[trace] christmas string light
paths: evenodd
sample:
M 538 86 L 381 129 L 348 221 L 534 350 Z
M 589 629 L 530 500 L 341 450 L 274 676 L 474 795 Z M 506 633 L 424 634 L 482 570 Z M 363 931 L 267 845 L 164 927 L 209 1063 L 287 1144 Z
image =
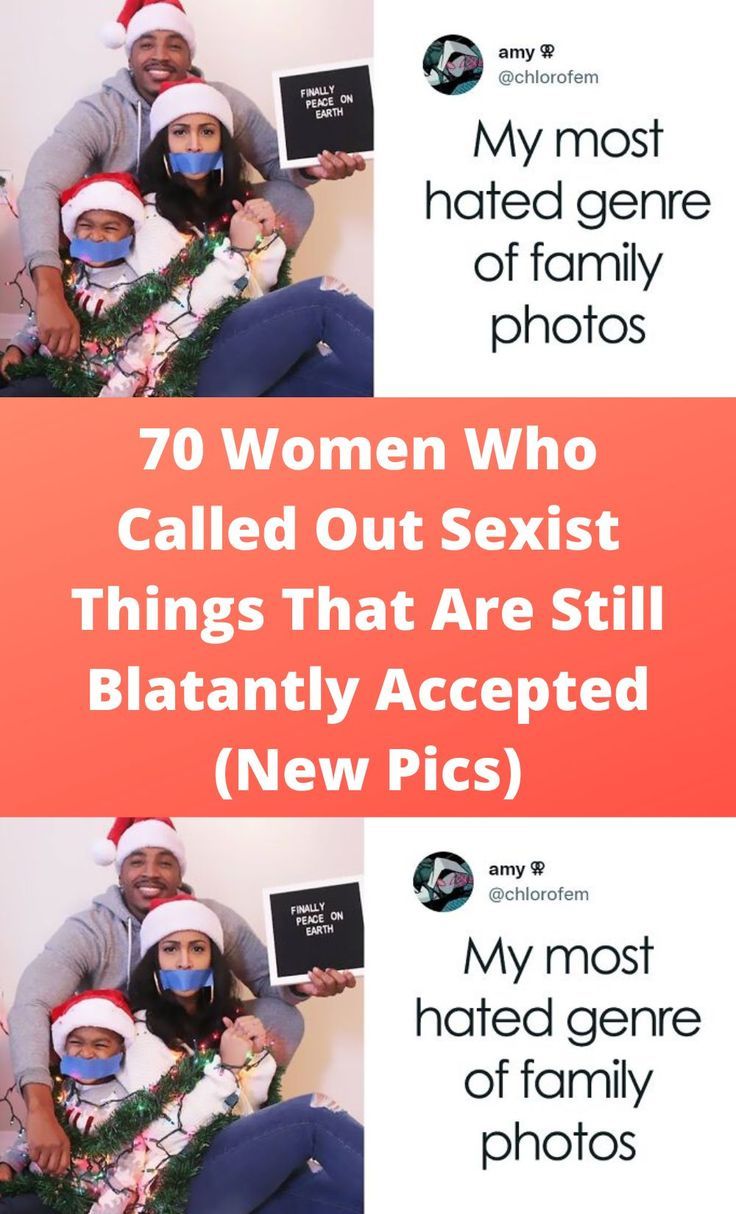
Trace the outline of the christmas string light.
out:
M 204 1074 L 205 1067 L 216 1056 L 210 1052 L 206 1054 L 184 1055 L 151 1089 L 144 1089 L 123 1100 L 117 1108 L 98 1130 L 86 1135 L 73 1126 L 67 1128 L 73 1153 L 81 1157 L 116 1154 L 152 1122 L 162 1115 L 166 1106 L 182 1098 L 192 1091 Z
M 15 1084 L 11 1084 L 6 1090 L 4 1094 L 0 1098 L 0 1108 L 6 1105 L 8 1112 L 8 1119 L 7 1128 L 12 1129 L 15 1124 L 19 1130 L 22 1128 L 22 1123 L 15 1111 L 11 1098 L 12 1095 L 17 1093 L 17 1088 Z
M 118 1208 L 122 1211 L 136 1199 L 136 1214 L 180 1214 L 186 1205 L 189 1188 L 209 1147 L 218 1133 L 235 1119 L 233 1112 L 220 1114 L 195 1132 L 184 1131 L 182 1124 L 184 1098 L 194 1089 L 215 1057 L 208 1041 L 200 1044 L 192 1055 L 181 1055 L 173 1067 L 152 1087 L 109 1102 L 117 1105 L 113 1113 L 94 1131 L 84 1135 L 75 1125 L 66 1123 L 64 1127 L 70 1138 L 75 1168 L 61 1178 L 26 1172 L 0 1185 L 0 1196 L 33 1193 L 55 1214 L 87 1214 L 106 1189 L 121 1199 Z M 149 1141 L 148 1148 L 156 1145 L 166 1158 L 163 1164 L 157 1164 L 154 1176 L 144 1187 L 146 1200 L 141 1200 L 136 1169 L 136 1152 L 140 1135 L 161 1117 L 172 1127 L 164 1134 Z M 60 1121 L 64 1120 L 64 1093 L 69 1090 L 66 1082 L 56 1079 L 54 1086 L 54 1104 Z M 281 1081 L 285 1069 L 278 1067 L 269 1088 L 267 1105 L 277 1103 L 281 1098 Z M 182 1150 L 174 1151 L 181 1134 L 188 1140 Z M 131 1165 L 126 1173 L 126 1157 Z M 167 1145 L 172 1138 L 172 1151 Z
M 20 1131 L 23 1124 L 17 1115 L 11 1097 L 15 1095 L 19 1097 L 19 1091 L 16 1084 L 11 1084 L 0 1098 L 0 1108 L 6 1105 L 8 1112 L 8 1117 L 7 1128 L 12 1129 L 16 1124 Z M 4 998 L 4 993 L 0 991 L 0 1034 L 9 1037 L 9 1030 Z
M 160 326 L 172 336 L 172 345 L 165 353 L 154 382 L 145 394 L 155 396 L 180 397 L 193 395 L 201 364 L 208 353 L 224 320 L 231 312 L 250 301 L 238 296 L 228 299 L 202 317 L 191 306 L 192 293 L 196 280 L 213 260 L 227 238 L 221 233 L 213 232 L 190 242 L 159 274 L 148 274 L 134 281 L 117 301 L 93 314 L 79 306 L 74 264 L 68 261 L 64 265 L 63 278 L 67 300 L 79 321 L 83 350 L 76 359 L 70 360 L 36 354 L 7 369 L 10 380 L 44 376 L 63 394 L 84 397 L 98 396 L 116 369 L 133 382 L 133 389 L 127 395 L 140 394 L 142 375 L 130 370 L 127 358 L 137 339 L 143 339 L 153 314 L 174 298 L 176 292 L 186 289 L 185 298 L 176 300 L 182 309 L 174 320 Z M 291 253 L 282 261 L 275 290 L 291 283 Z M 176 327 L 184 318 L 197 320 L 197 327 L 185 337 L 178 337 Z M 29 306 L 20 285 L 16 280 L 24 304 Z
M 117 339 L 128 338 L 132 331 L 139 328 L 150 316 L 172 298 L 176 290 L 200 276 L 211 263 L 227 237 L 209 235 L 191 242 L 174 257 L 161 272 L 144 275 L 127 287 L 121 299 L 98 317 L 77 311 L 83 340 L 89 338 L 104 344 Z
M 194 333 L 178 341 L 163 364 L 164 368 L 151 395 L 155 397 L 180 397 L 191 396 L 195 389 L 201 363 L 209 352 L 223 322 L 229 314 L 248 301 L 235 298 L 224 302 L 205 316 Z
M 16 289 L 20 295 L 19 310 L 33 314 L 33 307 L 31 302 L 25 294 L 23 287 L 20 281 L 25 274 L 25 269 L 23 268 L 18 271 L 13 279 L 5 281 L 5 286 Z

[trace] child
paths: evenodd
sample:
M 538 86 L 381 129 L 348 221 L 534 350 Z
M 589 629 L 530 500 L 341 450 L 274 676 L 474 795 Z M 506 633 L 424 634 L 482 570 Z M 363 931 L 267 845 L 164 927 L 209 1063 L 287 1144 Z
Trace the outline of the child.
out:
M 65 1079 L 61 1092 L 61 1107 L 66 1121 L 82 1135 L 95 1135 L 120 1107 L 132 1091 L 152 1090 L 168 1067 L 152 1066 L 147 1050 L 136 1040 L 142 1030 L 119 991 L 97 990 L 77 995 L 52 1011 L 51 1033 L 54 1048 L 61 1058 L 60 1069 Z M 187 1146 L 193 1133 L 219 1115 L 235 1112 L 242 1099 L 237 1070 L 214 1054 L 193 1087 L 169 1100 L 162 1108 L 143 1114 L 129 1138 L 116 1149 L 112 1161 L 103 1148 L 98 1159 L 92 1146 L 88 1157 L 76 1157 L 63 1181 L 93 1200 L 88 1214 L 120 1214 L 142 1204 L 154 1179 L 170 1158 Z M 22 1132 L 0 1162 L 0 1180 L 8 1181 L 27 1170 L 38 1173 L 37 1165 L 31 1164 L 26 1138 Z M 0 1186 L 0 1209 L 9 1213 L 18 1202 L 18 1214 L 27 1214 L 29 1196 L 17 1194 L 5 1198 Z M 222 1035 L 232 1043 L 237 1035 L 234 1028 Z M 47 1211 L 40 1198 L 34 1214 Z M 230 1059 L 222 1043 L 223 1056 Z M 235 1044 L 236 1055 L 242 1049 Z
M 119 302 L 138 275 L 129 261 L 135 237 L 145 218 L 143 201 L 134 178 L 128 173 L 110 173 L 84 178 L 60 196 L 62 229 L 70 242 L 70 251 L 73 262 L 70 286 L 77 306 L 95 318 Z M 111 356 L 93 343 L 83 343 L 82 358 L 88 369 L 103 377 L 106 382 L 100 396 L 132 396 L 145 385 L 147 365 L 153 343 L 153 335 L 145 331 L 133 333 Z M 10 344 L 0 365 L 2 373 L 38 352 L 47 353 L 40 345 L 35 321 L 31 318 Z
M 96 990 L 77 995 L 53 1010 L 51 1032 L 54 1049 L 60 1057 L 60 1072 L 65 1078 L 61 1092 L 61 1102 L 66 1120 L 84 1134 L 93 1133 L 108 1119 L 128 1093 L 117 1077 L 127 1049 L 133 1044 L 135 1025 L 132 1013 L 120 991 Z M 26 1170 L 39 1171 L 31 1162 L 27 1142 L 22 1130 L 13 1144 L 0 1158 L 0 1180 L 8 1181 Z M 97 1202 L 100 1210 L 124 1210 L 132 1198 L 129 1191 L 117 1204 Z M 76 1174 L 82 1179 L 86 1168 L 84 1161 L 74 1161 Z M 93 1197 L 98 1198 L 97 1190 L 92 1188 Z
M 233 204 L 238 239 L 252 247 L 247 255 L 223 234 L 188 273 L 184 258 L 195 232 L 172 242 L 168 223 L 160 220 L 152 204 L 145 207 L 138 186 L 130 174 L 101 174 L 82 180 L 61 196 L 62 228 L 71 242 L 72 276 L 67 285 L 76 306 L 97 321 L 139 284 L 129 297 L 127 315 L 115 318 L 115 336 L 102 335 L 99 342 L 86 335 L 79 355 L 65 365 L 57 390 L 43 370 L 23 387 L 14 382 L 0 394 L 19 395 L 97 394 L 102 397 L 152 395 L 180 342 L 195 333 L 204 319 L 229 301 L 259 297 L 275 285 L 286 249 L 275 231 L 275 214 L 263 199 Z M 13 340 L 0 363 L 0 373 L 38 353 L 49 354 L 40 344 L 36 324 L 32 319 Z M 135 251 L 145 227 L 144 247 L 152 261 L 143 267 Z M 89 372 L 104 384 L 98 392 L 89 390 Z M 88 372 L 81 385 L 73 377 L 74 371 Z M 261 237 L 264 227 L 270 238 Z

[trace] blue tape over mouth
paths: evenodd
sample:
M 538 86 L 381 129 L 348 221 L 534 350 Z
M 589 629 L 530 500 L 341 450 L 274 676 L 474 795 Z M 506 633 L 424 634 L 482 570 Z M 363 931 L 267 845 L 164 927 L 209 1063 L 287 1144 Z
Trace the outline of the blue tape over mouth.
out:
M 158 970 L 159 982 L 162 990 L 170 990 L 176 992 L 199 990 L 209 986 L 213 986 L 214 981 L 212 968 L 193 970 Z
M 223 157 L 221 152 L 201 152 L 199 153 L 169 153 L 169 159 L 172 171 L 176 173 L 189 174 L 194 174 L 214 171 L 223 168 Z
M 70 245 L 70 252 L 72 257 L 86 263 L 104 263 L 118 261 L 126 258 L 133 245 L 133 237 L 132 235 L 115 242 L 73 238 Z
M 61 1074 L 82 1082 L 90 1082 L 114 1076 L 121 1069 L 124 1058 L 122 1052 L 107 1058 L 97 1058 L 87 1059 L 79 1056 L 63 1055 L 60 1062 L 60 1068 Z

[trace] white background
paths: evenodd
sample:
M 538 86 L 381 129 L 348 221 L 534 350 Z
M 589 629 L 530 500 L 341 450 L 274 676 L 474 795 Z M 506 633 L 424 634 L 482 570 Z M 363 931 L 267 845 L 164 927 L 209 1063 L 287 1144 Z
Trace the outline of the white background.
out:
M 724 395 L 733 394 L 734 158 L 733 152 L 732 17 L 720 0 L 706 0 L 695 9 L 681 2 L 625 0 L 609 9 L 592 8 L 585 0 L 528 0 L 522 5 L 440 4 L 400 5 L 376 0 L 376 87 L 378 107 L 376 172 L 378 393 L 415 396 Z M 585 188 L 702 188 L 712 197 L 712 216 L 703 222 L 617 222 L 587 236 L 574 222 L 424 220 L 426 179 L 452 193 L 464 188 L 487 189 L 490 181 L 533 192 L 565 177 L 569 202 Z M 646 295 L 635 285 L 484 284 L 472 272 L 478 253 L 504 248 L 514 238 L 526 245 L 543 238 L 548 248 L 617 249 L 623 240 L 636 240 L 647 253 L 664 252 L 663 263 Z M 526 129 L 565 127 L 649 127 L 656 116 L 665 128 L 659 159 L 558 160 L 540 151 L 526 170 L 506 156 L 471 156 L 479 118 L 491 134 L 500 133 L 509 118 Z M 521 312 L 526 300 L 537 313 L 583 312 L 590 301 L 601 313 L 647 314 L 648 339 L 641 345 L 512 345 L 493 356 L 490 351 L 490 317 L 495 312 Z M 478 44 L 486 62 L 483 78 L 471 92 L 455 97 L 436 94 L 424 80 L 421 65 L 425 47 L 447 33 L 466 35 Z M 496 79 L 501 68 L 525 66 L 497 58 L 500 47 L 538 46 L 547 41 L 557 47 L 553 60 L 540 60 L 538 48 L 529 68 L 599 72 L 599 86 L 501 86 Z
M 262 892 L 263 887 L 339 877 L 362 872 L 362 821 L 346 819 L 211 819 L 179 819 L 176 824 L 186 843 L 188 858 L 186 880 L 200 896 L 216 898 L 241 914 L 264 940 Z M 66 916 L 89 905 L 92 898 L 117 880 L 114 868 L 98 868 L 90 856 L 93 841 L 106 835 L 110 819 L 0 819 L 0 913 L 4 927 L 0 939 L 0 998 L 11 1007 L 17 978 Z M 362 981 L 357 989 L 332 999 L 310 1000 L 300 1006 L 305 1019 L 305 1037 L 286 1075 L 283 1089 L 285 1097 L 316 1090 L 327 1092 L 359 1118 L 362 1114 Z M 0 1033 L 0 1096 L 12 1082 L 6 1039 Z M 7 1129 L 7 1112 L 0 1107 L 0 1132 Z
M 735 1078 L 732 878 L 736 841 L 733 822 L 662 820 L 436 820 L 369 821 L 366 827 L 367 973 L 380 975 L 367 986 L 368 1063 L 367 1067 L 368 1211 L 468 1208 L 608 1214 L 655 1209 L 674 1214 L 720 1208 L 730 1200 Z M 416 1038 L 415 1000 L 443 1008 L 476 1004 L 484 994 L 490 1006 L 530 1007 L 549 993 L 561 1012 L 574 1006 L 693 1005 L 700 1011 L 704 1025 L 698 1037 L 659 1040 L 611 1038 L 586 1049 L 567 1046 L 558 1028 L 556 1041 L 526 1038 Z M 492 1068 L 499 1057 L 535 1057 L 539 1066 L 602 1067 L 626 1057 L 637 1071 L 656 1070 L 638 1111 L 622 1100 L 471 1100 L 462 1089 L 465 1073 L 476 1067 Z M 500 935 L 519 949 L 551 943 L 640 944 L 647 932 L 653 945 L 652 976 L 546 979 L 541 963 L 514 988 L 511 979 L 462 973 L 468 936 L 489 953 Z M 638 1154 L 633 1162 L 502 1162 L 480 1170 L 482 1132 L 512 1126 L 517 1119 L 527 1127 L 548 1130 L 584 1123 L 589 1129 L 635 1129 Z M 440 915 L 421 906 L 412 889 L 413 868 L 426 854 L 446 848 L 471 863 L 477 881 L 469 905 Z M 528 863 L 535 858 L 547 863 L 543 877 L 523 876 L 519 886 L 589 888 L 590 902 L 507 902 L 491 905 L 489 887 L 517 884 L 487 876 L 490 864 Z M 391 991 L 391 1020 L 385 1016 L 385 991 Z

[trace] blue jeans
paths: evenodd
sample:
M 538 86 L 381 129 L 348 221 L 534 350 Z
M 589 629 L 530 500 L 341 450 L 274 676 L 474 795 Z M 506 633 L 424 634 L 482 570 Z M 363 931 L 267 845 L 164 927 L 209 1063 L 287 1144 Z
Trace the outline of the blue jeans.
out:
M 263 397 L 296 397 L 338 398 L 345 396 L 344 376 L 338 359 L 332 354 L 324 355 L 318 350 L 314 350 L 299 360 L 274 386 L 263 393 Z
M 65 395 L 62 391 L 58 389 L 47 379 L 39 376 L 11 381 L 9 384 L 0 378 L 0 394 L 15 397 L 55 397 Z
M 53 1214 L 50 1208 L 42 1203 L 40 1198 L 34 1194 L 26 1194 L 11 1196 L 6 1198 L 2 1198 L 2 1189 L 0 1189 L 0 1214 Z
M 371 396 L 373 391 L 373 310 L 355 296 L 322 287 L 322 278 L 304 281 L 244 304 L 226 318 L 200 370 L 196 396 L 227 397 L 272 395 L 318 396 L 322 395 Z M 319 341 L 327 344 L 332 352 L 323 356 L 314 351 Z
M 336 1112 L 327 1107 L 315 1107 L 309 1094 L 262 1110 L 234 1122 L 216 1136 L 190 1189 L 186 1214 L 272 1214 L 361 1214 L 363 1207 L 363 1127 L 343 1110 Z M 316 1159 L 325 1171 L 314 1174 L 305 1165 L 308 1158 Z

